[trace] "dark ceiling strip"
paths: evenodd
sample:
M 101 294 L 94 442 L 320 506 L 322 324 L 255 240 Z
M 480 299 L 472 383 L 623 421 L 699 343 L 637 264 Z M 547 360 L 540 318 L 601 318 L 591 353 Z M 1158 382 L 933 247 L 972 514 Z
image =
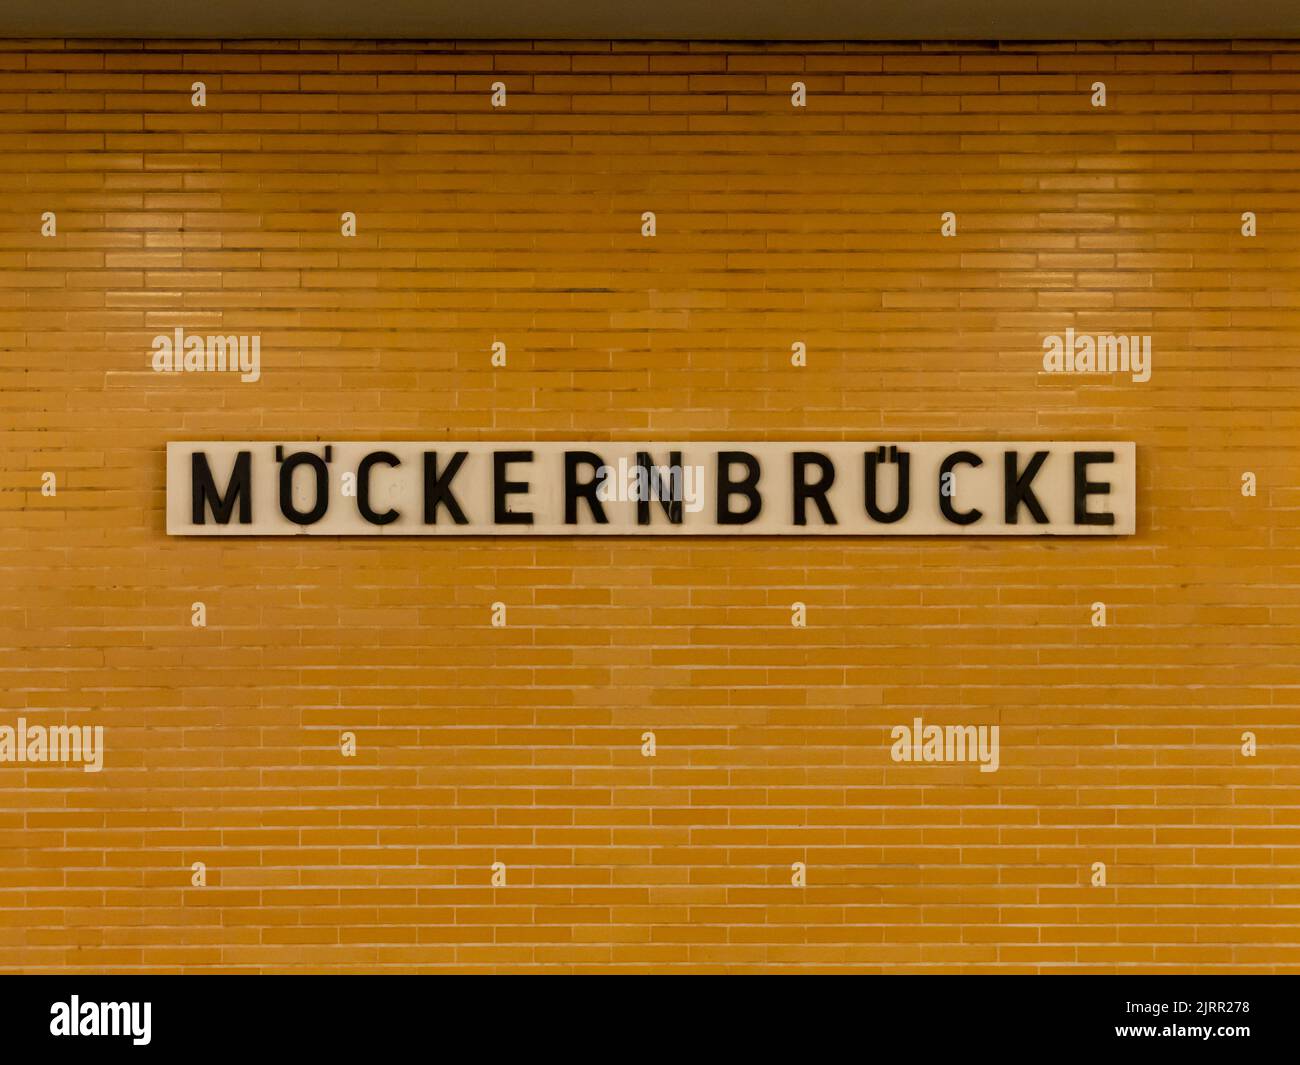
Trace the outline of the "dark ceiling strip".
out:
M 1049 41 L 1163 39 L 1300 39 L 1300 0 L 648 0 L 289 0 L 36 0 L 0 4 L 0 37 L 223 39 L 382 39 L 854 41 L 947 40 Z

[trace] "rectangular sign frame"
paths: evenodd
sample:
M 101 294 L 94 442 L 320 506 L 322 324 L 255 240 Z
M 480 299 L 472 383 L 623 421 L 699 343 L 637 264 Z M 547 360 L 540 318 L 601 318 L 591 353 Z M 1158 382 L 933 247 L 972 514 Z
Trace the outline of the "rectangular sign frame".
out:
M 186 441 L 167 443 L 167 533 L 176 536 L 1124 536 L 1136 532 L 1136 445 L 1130 441 L 894 441 L 521 441 L 278 442 Z

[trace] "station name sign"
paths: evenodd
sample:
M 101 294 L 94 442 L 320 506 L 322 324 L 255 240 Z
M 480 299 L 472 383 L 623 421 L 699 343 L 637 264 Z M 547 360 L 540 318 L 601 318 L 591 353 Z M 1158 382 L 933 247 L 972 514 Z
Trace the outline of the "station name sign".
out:
M 1117 536 L 1135 532 L 1135 445 L 1130 442 L 446 442 L 199 442 L 167 444 L 167 532 L 179 536 L 381 535 L 400 536 L 646 535 L 651 536 Z

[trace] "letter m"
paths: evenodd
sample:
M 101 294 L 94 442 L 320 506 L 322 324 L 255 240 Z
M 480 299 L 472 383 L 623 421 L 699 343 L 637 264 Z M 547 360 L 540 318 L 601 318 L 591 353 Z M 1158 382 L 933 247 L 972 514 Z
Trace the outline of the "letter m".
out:
M 1119 370 L 1128 370 L 1130 361 L 1130 341 L 1128 336 L 1101 335 L 1097 337 L 1098 351 L 1098 370 L 1105 369 L 1111 372 Z
M 115 1003 L 111 1002 L 103 1004 L 102 1008 L 104 1021 L 100 1035 L 129 1035 L 133 1031 L 130 1022 L 132 1006 L 128 1003 Z
M 226 336 L 216 335 L 206 337 L 206 351 L 208 368 L 223 371 L 227 369 L 237 369 L 239 364 L 239 336 Z
M 238 453 L 224 494 L 219 494 L 205 452 L 199 451 L 192 452 L 192 523 L 196 525 L 206 525 L 206 515 L 209 508 L 218 524 L 229 524 L 236 500 L 239 504 L 239 524 L 251 524 L 251 451 L 244 450 Z

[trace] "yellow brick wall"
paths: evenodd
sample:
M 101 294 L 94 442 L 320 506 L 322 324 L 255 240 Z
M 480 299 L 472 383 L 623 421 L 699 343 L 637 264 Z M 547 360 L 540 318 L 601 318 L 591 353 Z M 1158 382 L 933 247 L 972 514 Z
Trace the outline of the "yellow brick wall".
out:
M 0 968 L 7 970 L 1056 971 L 1300 970 L 1300 572 L 1296 446 L 1300 441 L 1300 46 L 1292 44 L 896 45 L 153 43 L 29 41 L 0 45 L 0 722 L 104 724 L 105 770 L 0 764 Z M 667 439 L 1120 439 L 1138 443 L 1138 535 L 1104 540 L 194 540 L 164 536 L 164 444 L 179 439 Z M 1153 336 L 1152 380 L 1041 375 L 1041 340 L 1066 328 Z M 175 329 L 262 335 L 262 380 L 151 373 L 149 338 Z M 1001 769 L 893 763 L 888 733 L 914 719 L 1001 726 Z M 490 628 L 491 603 L 508 604 L 508 628 Z M 790 626 L 792 602 L 808 604 L 808 628 Z M 341 212 L 357 212 L 358 236 L 340 236 Z M 1257 212 L 1259 236 L 1241 236 L 1241 212 Z M 495 340 L 508 344 L 507 368 L 489 366 Z M 958 235 L 940 237 L 941 212 L 956 212 Z M 807 83 L 807 108 L 791 107 L 792 81 Z M 657 212 L 657 236 L 640 236 L 642 211 Z M 807 343 L 807 368 L 789 365 L 794 341 Z M 357 734 L 357 758 L 339 753 L 341 732 Z

